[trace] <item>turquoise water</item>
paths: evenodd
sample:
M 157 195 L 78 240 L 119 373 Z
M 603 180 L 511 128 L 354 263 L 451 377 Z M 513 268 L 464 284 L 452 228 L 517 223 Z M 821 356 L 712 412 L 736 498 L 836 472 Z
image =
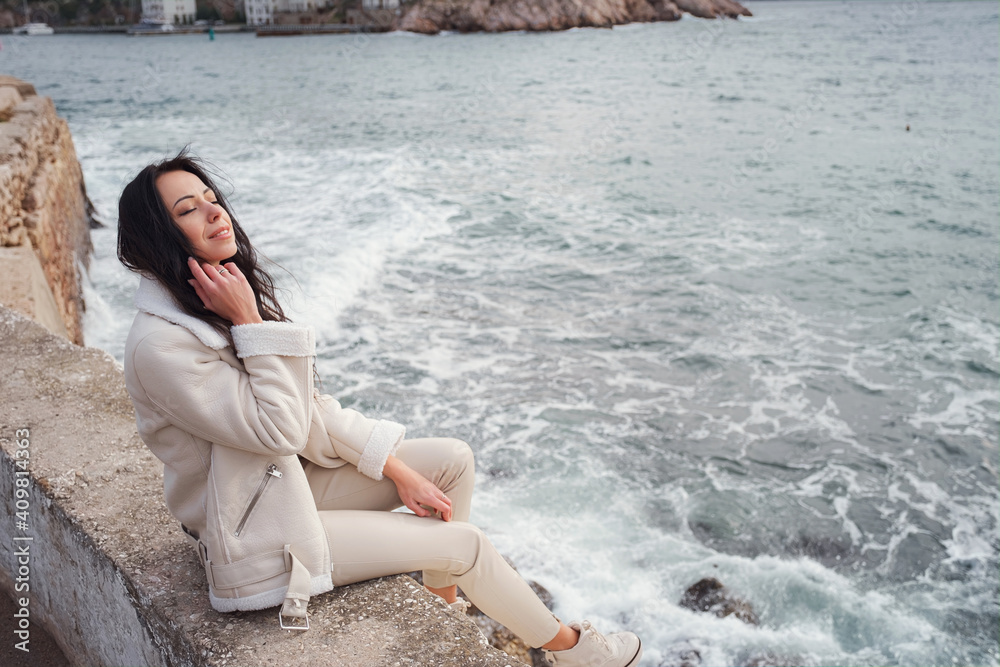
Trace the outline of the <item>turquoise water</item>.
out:
M 560 615 L 640 632 L 646 647 L 643 665 L 675 665 L 696 650 L 702 664 L 997 665 L 998 654 L 998 342 L 998 12 L 996 3 L 759 2 L 750 20 L 639 25 L 548 34 L 327 36 L 259 39 L 246 35 L 162 37 L 71 36 L 3 41 L 0 70 L 33 81 L 69 121 L 91 196 L 109 228 L 95 232 L 86 339 L 120 358 L 135 281 L 116 265 L 113 249 L 117 194 L 142 164 L 187 145 L 217 163 L 233 181 L 236 211 L 260 248 L 296 278 L 280 273 L 296 318 L 316 325 L 324 389 L 367 412 L 406 423 L 410 434 L 463 436 L 477 450 L 479 489 L 473 517 L 526 574 L 553 590 Z M 676 604 L 687 585 L 714 575 L 755 606 L 761 627 L 690 613 Z

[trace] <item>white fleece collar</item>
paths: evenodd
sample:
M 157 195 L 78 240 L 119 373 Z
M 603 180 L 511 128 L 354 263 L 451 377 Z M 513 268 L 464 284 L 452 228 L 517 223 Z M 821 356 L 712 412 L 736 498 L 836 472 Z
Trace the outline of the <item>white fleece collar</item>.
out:
M 230 346 L 230 342 L 214 328 L 205 322 L 182 311 L 176 301 L 167 289 L 157 280 L 142 276 L 134 298 L 134 304 L 139 310 L 161 318 L 185 328 L 195 335 L 203 343 L 212 349 L 219 350 Z

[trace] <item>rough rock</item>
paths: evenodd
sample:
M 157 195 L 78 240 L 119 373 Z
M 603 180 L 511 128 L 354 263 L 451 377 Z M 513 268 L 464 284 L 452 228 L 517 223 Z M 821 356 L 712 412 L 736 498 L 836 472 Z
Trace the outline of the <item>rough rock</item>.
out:
M 0 247 L 0 265 L 4 273 L 4 280 L 0 280 L 0 303 L 12 308 L 40 323 L 53 333 L 69 338 L 59 307 L 49 287 L 47 279 L 36 256 L 29 246 Z
M 685 641 L 666 647 L 664 653 L 664 657 L 659 664 L 659 667 L 700 667 L 702 663 L 701 653 L 696 647 L 689 642 Z
M 759 620 L 751 605 L 746 601 L 732 595 L 718 579 L 709 577 L 698 581 L 686 590 L 679 604 L 683 607 L 696 611 L 712 613 L 721 618 L 733 615 L 740 620 L 751 625 L 759 625 Z
M 493 32 L 517 30 L 536 31 L 563 30 L 575 27 L 607 27 L 634 22 L 671 21 L 680 19 L 684 11 L 703 18 L 750 16 L 750 11 L 733 0 L 546 0 L 540 3 L 527 0 L 418 0 L 409 6 L 396 25 L 396 29 L 427 34 L 434 34 L 443 30 L 466 32 L 486 31 Z
M 57 115 L 52 99 L 37 95 L 31 84 L 9 76 L 0 75 L 0 246 L 14 247 L 29 246 L 37 256 L 70 339 L 78 344 L 83 344 L 82 315 L 84 307 L 80 282 L 80 269 L 88 264 L 92 249 L 90 234 L 92 209 L 85 191 L 82 172 L 67 123 Z M 5 280 L 23 279 L 12 271 L 4 271 Z

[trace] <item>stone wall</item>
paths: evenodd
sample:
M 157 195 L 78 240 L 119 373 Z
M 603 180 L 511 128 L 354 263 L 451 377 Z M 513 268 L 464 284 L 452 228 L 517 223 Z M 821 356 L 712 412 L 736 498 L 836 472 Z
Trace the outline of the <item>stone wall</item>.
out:
M 84 307 L 80 279 L 81 266 L 86 267 L 92 250 L 90 237 L 91 207 L 85 191 L 81 167 L 77 159 L 68 124 L 57 115 L 52 99 L 36 95 L 33 85 L 12 77 L 0 75 L 0 247 L 30 247 L 40 265 L 69 338 L 77 344 L 83 345 L 82 318 Z M 9 286 L 13 283 L 31 281 L 29 274 L 3 263 L 3 281 Z M 30 286 L 20 291 L 36 294 L 39 286 Z

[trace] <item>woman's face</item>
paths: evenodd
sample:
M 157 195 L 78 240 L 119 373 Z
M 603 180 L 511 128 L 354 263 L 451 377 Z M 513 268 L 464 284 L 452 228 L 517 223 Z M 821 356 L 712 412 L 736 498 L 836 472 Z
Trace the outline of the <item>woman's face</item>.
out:
M 173 220 L 189 241 L 198 259 L 216 265 L 236 254 L 237 247 L 231 221 L 225 210 L 216 202 L 215 193 L 204 184 L 198 176 L 186 171 L 171 171 L 158 176 L 156 182 L 157 189 Z

